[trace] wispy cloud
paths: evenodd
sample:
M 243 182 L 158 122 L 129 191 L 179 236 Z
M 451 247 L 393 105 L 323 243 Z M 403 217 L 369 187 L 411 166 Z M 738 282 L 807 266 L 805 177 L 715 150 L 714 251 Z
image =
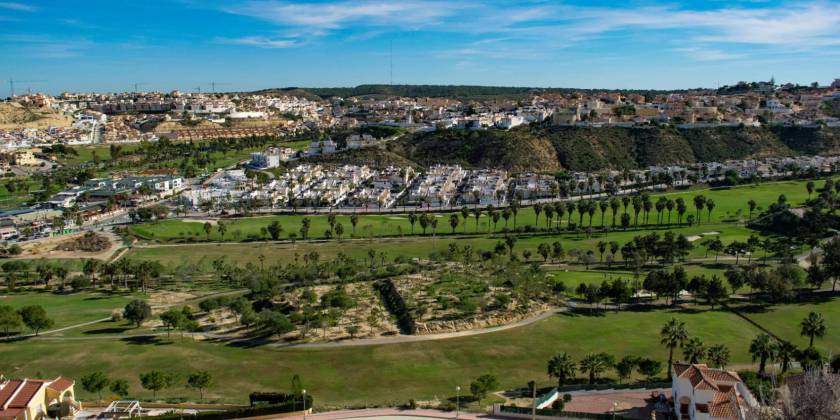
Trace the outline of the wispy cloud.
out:
M 89 40 L 83 38 L 75 39 L 63 39 L 40 35 L 22 34 L 14 34 L 10 35 L 0 35 L 0 42 L 10 44 L 27 52 L 30 56 L 39 58 L 60 59 L 77 57 L 85 51 L 94 47 L 95 43 Z
M 222 9 L 229 13 L 251 17 L 290 27 L 303 27 L 327 30 L 335 30 L 354 23 L 360 23 L 366 26 L 391 26 L 407 28 L 420 28 L 436 22 L 439 18 L 452 15 L 468 6 L 454 2 L 449 2 L 418 0 L 410 0 L 398 2 L 390 1 L 343 1 L 328 3 L 294 2 L 262 0 L 264 1 L 249 1 Z
M 292 39 L 274 39 L 266 37 L 252 36 L 247 37 L 233 38 L 215 38 L 215 42 L 222 44 L 233 45 L 241 45 L 272 49 L 288 48 L 300 46 L 301 44 L 298 40 Z
M 32 6 L 23 3 L 15 2 L 0 2 L 0 9 L 11 10 L 15 11 L 28 12 L 33 12 L 38 9 Z
M 365 40 L 391 32 L 422 31 L 450 36 L 451 46 L 435 53 L 442 57 L 480 56 L 495 59 L 517 58 L 536 59 L 556 51 L 600 41 L 613 40 L 626 43 L 637 39 L 654 45 L 658 40 L 668 50 L 691 56 L 694 60 L 709 61 L 738 60 L 748 56 L 743 50 L 754 48 L 782 51 L 793 49 L 832 49 L 840 46 L 840 0 L 798 1 L 777 3 L 752 0 L 700 8 L 669 3 L 604 7 L 537 1 L 516 4 L 490 0 L 469 0 L 462 2 L 430 0 L 408 0 L 400 2 L 377 0 L 340 1 L 325 3 L 308 0 L 241 0 L 223 8 L 224 12 L 269 22 L 283 31 L 305 33 L 308 41 L 331 36 L 354 41 Z M 271 37 L 248 36 L 231 43 L 283 49 L 299 39 L 293 36 Z

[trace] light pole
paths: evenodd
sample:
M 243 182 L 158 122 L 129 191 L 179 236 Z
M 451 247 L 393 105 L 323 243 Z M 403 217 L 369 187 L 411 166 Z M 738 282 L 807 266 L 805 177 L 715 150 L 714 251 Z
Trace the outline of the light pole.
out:
M 302 389 L 303 403 L 303 419 L 305 420 L 306 418 L 306 390 L 304 389 Z
M 613 415 L 613 420 L 615 420 L 616 411 L 618 404 L 617 402 L 613 402 L 613 411 L 612 409 Z
M 459 397 L 461 388 L 460 386 L 456 386 L 456 417 L 455 415 L 456 420 L 458 419 L 459 415 L 459 410 L 460 406 L 459 401 Z

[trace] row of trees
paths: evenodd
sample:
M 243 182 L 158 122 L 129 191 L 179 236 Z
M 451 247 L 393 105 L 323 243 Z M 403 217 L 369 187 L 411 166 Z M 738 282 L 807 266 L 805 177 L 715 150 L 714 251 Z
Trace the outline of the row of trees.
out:
M 80 383 L 86 392 L 97 394 L 100 401 L 102 400 L 102 391 L 108 389 L 114 394 L 121 398 L 124 398 L 129 395 L 129 385 L 127 381 L 123 379 L 111 379 L 104 373 L 100 371 L 95 371 L 80 378 Z M 139 374 L 139 379 L 143 388 L 153 392 L 153 399 L 156 399 L 156 393 L 164 389 L 169 388 L 178 383 L 177 377 L 169 373 L 158 370 L 153 370 Z M 208 371 L 204 370 L 200 370 L 189 374 L 186 378 L 184 384 L 188 388 L 194 389 L 199 392 L 200 398 L 203 402 L 204 396 L 204 391 L 208 388 L 213 385 L 213 375 Z

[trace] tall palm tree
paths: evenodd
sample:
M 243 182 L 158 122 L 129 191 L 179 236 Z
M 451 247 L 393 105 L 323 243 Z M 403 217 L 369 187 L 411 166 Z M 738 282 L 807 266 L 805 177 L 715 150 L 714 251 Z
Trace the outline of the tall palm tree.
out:
M 558 387 L 563 386 L 564 382 L 575 375 L 577 368 L 576 364 L 571 357 L 565 352 L 560 352 L 548 361 L 547 370 L 549 377 L 558 379 Z
M 674 318 L 671 318 L 662 328 L 660 332 L 660 343 L 664 345 L 669 349 L 668 368 L 668 377 L 671 377 L 674 349 L 682 345 L 688 338 L 685 323 Z
M 712 366 L 717 368 L 724 369 L 728 363 L 730 356 L 729 350 L 726 346 L 722 344 L 718 344 L 709 347 L 707 353 L 707 358 L 709 362 Z
M 707 349 L 701 340 L 697 337 L 692 337 L 686 341 L 683 345 L 683 354 L 685 359 L 690 363 L 694 364 L 699 363 L 706 355 Z
M 809 347 L 813 347 L 814 338 L 818 337 L 822 338 L 825 334 L 826 330 L 824 318 L 821 314 L 814 312 L 810 312 L 806 318 L 800 322 L 801 330 L 800 335 L 809 337 Z
M 791 361 L 795 359 L 798 353 L 798 350 L 795 345 L 788 341 L 783 341 L 778 344 L 776 357 L 781 365 L 782 373 L 786 373 L 790 366 Z
M 775 360 L 777 353 L 777 345 L 769 335 L 765 333 L 761 333 L 753 339 L 750 344 L 749 351 L 752 356 L 752 361 L 760 360 L 758 373 L 762 376 L 765 372 L 766 362 L 769 361 Z

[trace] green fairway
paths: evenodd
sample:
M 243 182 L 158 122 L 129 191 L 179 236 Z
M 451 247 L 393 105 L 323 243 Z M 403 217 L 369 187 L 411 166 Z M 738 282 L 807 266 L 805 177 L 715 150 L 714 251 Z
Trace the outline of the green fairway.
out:
M 711 190 L 700 190 L 664 194 L 667 198 L 675 199 L 682 196 L 688 208 L 686 215 L 694 214 L 693 197 L 699 193 L 715 200 L 716 206 L 710 221 L 708 211 L 699 212 L 701 223 L 693 228 L 674 228 L 687 234 L 709 232 L 748 218 L 747 200 L 754 199 L 758 205 L 755 215 L 777 200 L 779 194 L 784 194 L 792 205 L 801 204 L 808 197 L 804 181 L 786 181 Z M 214 241 L 233 241 L 251 239 L 268 239 L 260 230 L 277 220 L 283 228 L 281 238 L 285 240 L 292 231 L 300 237 L 301 220 L 305 217 L 311 221 L 309 235 L 313 238 L 323 238 L 329 227 L 327 215 L 284 215 L 255 217 L 225 220 L 228 228 L 224 238 L 215 227 L 208 237 Z M 394 236 L 423 235 L 423 229 L 418 221 L 413 228 L 406 213 L 389 215 L 359 215 L 357 226 L 353 228 L 350 215 L 336 215 L 336 223 L 342 224 L 346 237 Z M 130 230 L 140 237 L 164 241 L 192 239 L 201 241 L 207 239 L 202 221 L 167 220 L 155 223 L 131 226 Z M 485 211 L 479 219 L 478 226 L 472 212 L 466 221 L 466 227 L 459 211 L 459 222 L 455 233 L 482 234 L 493 232 L 502 232 L 505 227 L 512 228 L 514 223 L 512 215 L 506 224 L 501 216 L 495 227 Z M 520 209 L 516 219 L 517 226 L 544 226 L 546 222 L 544 213 L 537 222 L 532 206 Z M 438 225 L 435 231 L 439 234 L 449 234 L 453 231 L 449 223 L 450 214 L 435 214 Z M 612 224 L 612 212 L 608 209 L 603 218 L 599 210 L 592 220 L 593 227 Z M 656 225 L 657 214 L 653 210 L 648 219 L 649 225 L 639 227 L 646 229 L 662 229 L 666 227 Z M 579 215 L 576 211 L 571 219 L 576 223 L 580 221 Z M 671 222 L 676 224 L 676 212 L 672 212 Z M 589 215 L 583 218 L 585 227 L 589 225 Z M 431 226 L 426 229 L 426 234 L 432 235 L 433 230 Z M 644 215 L 640 214 L 639 224 L 644 225 Z M 656 201 L 660 194 L 654 194 L 651 201 Z M 565 224 L 568 220 L 568 213 L 562 218 Z M 663 212 L 663 218 L 667 223 L 667 212 Z
M 55 324 L 53 328 L 59 328 L 104 318 L 109 316 L 114 310 L 123 308 L 132 297 L 127 294 L 114 294 L 95 292 L 88 292 L 68 294 L 57 294 L 50 292 L 27 292 L 21 293 L 0 294 L 0 305 L 7 305 L 17 309 L 31 305 L 40 305 L 45 308 L 48 316 L 54 320 Z
M 200 243 L 143 247 L 135 247 L 125 257 L 133 259 L 157 260 L 165 265 L 187 261 L 197 262 L 202 259 L 209 264 L 213 259 L 224 256 L 229 260 L 241 263 L 255 262 L 260 254 L 265 255 L 268 261 L 279 262 L 291 262 L 296 253 L 300 255 L 315 250 L 323 257 L 334 257 L 340 251 L 353 258 L 365 258 L 370 248 L 391 258 L 401 255 L 408 257 L 427 257 L 434 251 L 445 251 L 451 242 L 461 246 L 470 245 L 475 250 L 492 250 L 498 241 L 504 240 L 501 234 L 492 236 L 465 237 L 431 236 L 365 240 L 299 241 L 295 243 L 270 243 L 264 242 L 242 243 Z M 622 245 L 638 235 L 648 233 L 652 230 L 629 230 L 594 234 L 588 238 L 581 234 L 567 233 L 544 234 L 520 237 L 515 246 L 515 253 L 520 254 L 526 249 L 530 250 L 534 261 L 541 260 L 536 250 L 540 244 L 559 241 L 567 252 L 572 249 L 591 250 L 597 254 L 597 244 L 601 241 L 615 241 Z M 726 243 L 736 240 L 746 240 L 752 231 L 740 225 L 728 224 L 717 224 L 670 229 L 689 237 L 711 232 L 719 232 L 721 240 Z M 693 258 L 705 256 L 705 250 L 698 241 L 694 241 L 695 247 L 689 256 Z M 666 229 L 656 230 L 663 234 Z
M 200 343 L 178 338 L 145 341 L 141 339 L 48 342 L 38 340 L 0 345 L 0 370 L 11 376 L 33 375 L 37 370 L 48 376 L 65 375 L 76 377 L 95 370 L 110 372 L 112 377 L 130 380 L 132 398 L 148 398 L 152 395 L 140 388 L 136 374 L 153 369 L 162 369 L 177 374 L 181 382 L 190 371 L 209 368 L 216 378 L 216 385 L 207 393 L 211 399 L 244 403 L 248 392 L 258 390 L 285 390 L 293 373 L 300 374 L 321 407 L 379 403 L 403 403 L 410 398 L 448 397 L 455 385 L 468 386 L 470 380 L 485 372 L 497 374 L 503 387 L 520 387 L 534 378 L 543 386 L 552 383 L 545 375 L 545 362 L 557 351 L 567 351 L 577 359 L 588 352 L 606 351 L 620 357 L 628 353 L 665 360 L 668 351 L 659 344 L 659 329 L 664 322 L 672 317 L 685 321 L 690 335 L 699 337 L 707 344 L 726 344 L 732 352 L 732 368 L 751 364 L 747 351 L 749 340 L 759 332 L 754 326 L 730 313 L 699 305 L 683 311 L 615 312 L 573 316 L 558 315 L 525 327 L 477 336 L 435 341 L 362 347 L 275 350 L 263 348 L 238 348 L 220 344 Z M 788 306 L 782 306 L 767 314 L 774 330 L 796 329 L 799 318 L 788 318 Z M 829 327 L 840 323 L 837 318 L 839 301 L 819 304 L 819 309 L 826 314 Z M 161 397 L 194 397 L 180 385 L 159 393 Z M 819 343 L 825 348 L 837 348 L 840 343 L 837 334 L 830 334 Z

